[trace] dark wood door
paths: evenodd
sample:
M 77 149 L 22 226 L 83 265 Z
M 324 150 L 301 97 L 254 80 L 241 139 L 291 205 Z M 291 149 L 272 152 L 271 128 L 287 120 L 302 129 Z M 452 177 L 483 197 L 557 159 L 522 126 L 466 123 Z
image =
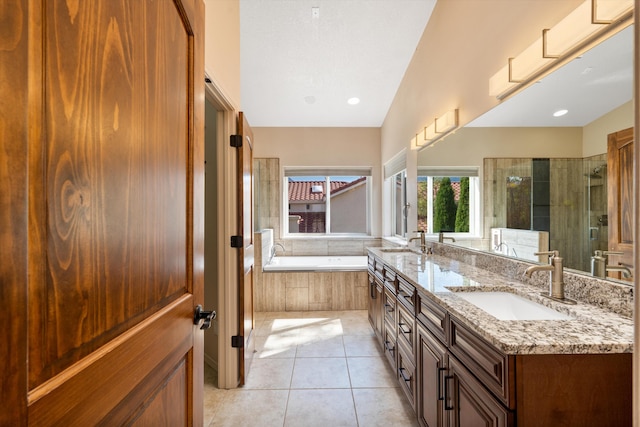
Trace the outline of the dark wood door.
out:
M 476 427 L 480 426 L 493 427 L 506 427 L 514 425 L 513 414 L 502 406 L 468 370 L 453 357 L 448 357 L 448 364 L 449 371 L 444 379 L 445 401 L 449 425 L 453 427 Z
M 624 253 L 620 255 L 609 255 L 609 265 L 620 265 L 628 267 L 633 271 L 633 253 L 634 227 L 633 208 L 634 204 L 633 173 L 633 157 L 634 135 L 633 128 L 630 128 L 608 135 L 607 173 L 608 197 L 608 218 L 609 222 L 608 229 L 608 250 Z M 609 272 L 607 276 L 627 280 L 633 279 L 619 272 Z
M 253 223 L 253 133 L 244 114 L 240 111 L 239 116 L 238 133 L 242 138 L 242 146 L 238 147 L 237 166 L 238 171 L 239 233 L 242 237 L 242 243 L 239 253 L 239 323 L 240 335 L 243 341 L 240 350 L 240 384 L 243 385 L 249 372 L 255 345 L 252 334 L 255 322 L 254 317 L 253 282 L 254 274 L 254 246 Z
M 422 426 L 429 427 L 441 427 L 446 425 L 446 413 L 444 410 L 444 390 L 443 383 L 446 372 L 446 356 L 447 352 L 443 345 L 438 342 L 425 328 L 419 326 L 418 331 L 418 364 L 421 368 L 419 372 L 418 385 L 418 406 L 417 411 L 419 420 Z
M 203 333 L 193 322 L 194 307 L 203 302 L 203 92 L 203 2 L 199 0 L 95 0 L 89 1 L 15 0 L 2 9 L 0 45 L 0 184 L 1 303 L 3 369 L 0 386 L 0 425 L 202 425 Z

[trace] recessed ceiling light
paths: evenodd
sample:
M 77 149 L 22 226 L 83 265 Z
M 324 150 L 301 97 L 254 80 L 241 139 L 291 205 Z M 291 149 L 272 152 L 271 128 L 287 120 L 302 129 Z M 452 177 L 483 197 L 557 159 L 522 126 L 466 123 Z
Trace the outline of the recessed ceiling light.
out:
M 315 96 L 305 96 L 304 99 L 307 104 L 313 104 L 317 101 L 316 100 Z
M 347 100 L 347 103 L 351 105 L 356 105 L 360 103 L 360 99 L 356 97 L 352 97 Z
M 555 117 L 559 117 L 563 116 L 568 113 L 568 110 L 564 109 L 562 109 L 553 113 L 554 118 Z

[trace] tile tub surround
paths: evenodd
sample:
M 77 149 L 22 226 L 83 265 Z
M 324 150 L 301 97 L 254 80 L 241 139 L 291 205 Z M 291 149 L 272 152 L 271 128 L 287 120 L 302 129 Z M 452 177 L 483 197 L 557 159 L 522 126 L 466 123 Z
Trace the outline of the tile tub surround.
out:
M 305 273 L 289 272 L 285 273 L 263 272 L 262 268 L 255 267 L 254 280 L 254 302 L 256 311 L 271 312 L 277 311 L 330 310 L 361 310 L 367 308 L 368 285 L 366 271 L 357 272 Z M 274 240 L 275 231 L 270 228 L 255 233 L 255 266 L 262 266 L 269 261 L 271 246 L 275 243 L 281 243 L 285 248 L 284 256 L 311 256 L 315 255 L 330 256 L 366 256 L 368 246 L 380 244 L 381 238 L 328 239 L 318 238 Z M 278 256 L 282 256 L 282 251 L 278 247 Z
M 363 310 L 367 308 L 368 300 L 368 287 L 366 270 L 356 272 L 262 272 L 255 288 L 255 309 L 262 312 L 331 310 Z
M 417 287 L 423 297 L 431 299 L 506 354 L 557 354 L 624 353 L 633 351 L 633 320 L 591 304 L 580 302 L 573 306 L 551 301 L 540 296 L 540 288 L 458 260 L 438 255 L 423 255 L 416 253 L 391 253 L 369 248 L 371 253 Z M 456 292 L 478 290 L 509 291 L 540 303 L 572 316 L 573 320 L 513 321 L 500 321 L 456 295 Z M 545 274 L 536 273 L 547 278 Z

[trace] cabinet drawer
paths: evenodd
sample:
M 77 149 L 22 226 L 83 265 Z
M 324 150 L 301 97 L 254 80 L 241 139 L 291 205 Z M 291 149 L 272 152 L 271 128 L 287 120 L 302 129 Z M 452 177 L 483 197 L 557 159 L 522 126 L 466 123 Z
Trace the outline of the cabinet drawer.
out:
M 416 295 L 417 295 L 416 290 L 414 286 L 403 279 L 398 277 L 398 283 L 397 298 L 399 302 L 403 304 L 415 315 Z
M 397 373 L 401 388 L 406 395 L 414 411 L 416 406 L 416 389 L 417 391 L 416 370 L 415 365 L 411 358 L 405 353 L 403 349 L 399 347 L 398 350 L 398 357 L 397 361 L 398 365 L 398 369 Z
M 397 310 L 397 327 L 396 334 L 398 343 L 405 348 L 407 355 L 412 359 L 410 360 L 415 361 L 416 324 L 414 316 L 402 305 L 398 305 Z
M 397 304 L 395 295 L 386 287 L 384 288 L 383 305 L 384 319 L 391 325 L 396 325 L 396 306 Z
M 377 259 L 375 259 L 375 275 L 382 281 L 384 281 L 384 264 L 381 260 Z
M 418 309 L 417 318 L 423 326 L 424 326 L 443 342 L 447 342 L 446 341 L 447 311 L 432 301 L 427 297 L 419 294 L 418 301 Z
M 396 369 L 397 346 L 396 342 L 395 331 L 394 327 L 385 322 L 383 328 L 383 348 L 385 356 L 393 369 Z
M 450 351 L 477 376 L 480 381 L 505 404 L 511 409 L 515 409 L 514 388 L 515 377 L 513 372 L 514 366 L 514 358 L 503 354 L 474 332 L 469 329 L 456 318 L 450 316 L 449 327 L 450 336 L 449 343 Z
M 387 267 L 385 267 L 384 272 L 384 280 L 388 287 L 389 285 L 395 292 L 397 287 L 396 281 L 397 283 L 397 277 L 395 271 Z

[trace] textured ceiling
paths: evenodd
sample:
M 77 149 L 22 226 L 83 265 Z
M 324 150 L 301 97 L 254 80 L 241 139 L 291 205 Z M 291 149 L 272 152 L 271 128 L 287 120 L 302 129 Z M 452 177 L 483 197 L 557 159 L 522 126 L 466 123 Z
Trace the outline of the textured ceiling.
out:
M 435 0 L 240 0 L 241 38 L 241 107 L 254 127 L 377 127 L 381 126 L 435 4 Z M 362 101 L 356 105 L 349 105 L 346 100 L 356 96 Z

